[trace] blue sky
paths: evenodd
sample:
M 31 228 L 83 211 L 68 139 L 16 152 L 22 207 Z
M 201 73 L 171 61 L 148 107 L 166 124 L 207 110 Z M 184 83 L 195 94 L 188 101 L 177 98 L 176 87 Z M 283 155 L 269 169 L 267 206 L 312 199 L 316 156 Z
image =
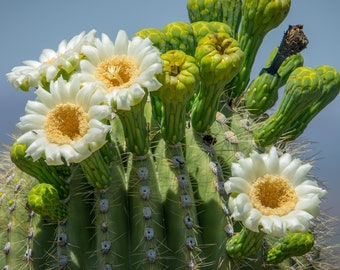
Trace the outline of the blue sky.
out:
M 0 2 L 0 29 L 2 36 L 0 55 L 0 142 L 9 144 L 11 140 L 9 134 L 15 131 L 15 125 L 23 114 L 25 105 L 28 99 L 34 99 L 33 91 L 26 93 L 14 90 L 7 81 L 5 74 L 25 60 L 37 60 L 43 48 L 57 49 L 59 42 L 64 39 L 68 40 L 80 32 L 96 29 L 98 33 L 107 33 L 113 40 L 119 29 L 126 30 L 130 37 L 137 31 L 143 28 L 152 27 L 160 28 L 173 21 L 188 21 L 186 6 L 186 0 L 167 1 L 155 0 L 126 0 L 122 1 L 102 0 L 95 1 L 81 0 L 62 0 L 56 1 L 36 0 L 32 1 L 16 0 Z M 333 66 L 340 71 L 339 35 L 340 19 L 339 13 L 340 7 L 340 1 L 328 0 L 321 1 L 313 0 L 292 1 L 290 14 L 280 26 L 269 33 L 260 49 L 253 71 L 254 76 L 259 72 L 267 56 L 272 49 L 279 44 L 283 34 L 289 24 L 304 24 L 304 31 L 308 37 L 310 42 L 303 54 L 305 58 L 305 65 L 315 67 L 325 64 Z M 340 166 L 339 152 L 340 126 L 340 96 L 318 115 L 308 127 L 302 137 L 307 140 L 313 142 L 309 157 L 316 153 L 318 159 L 315 163 L 315 168 L 313 172 L 320 180 L 326 182 L 328 192 L 326 202 L 321 205 L 333 216 L 340 217 L 340 209 L 337 209 L 340 204 L 340 175 L 337 170 Z M 340 242 L 340 229 L 337 223 L 337 235 L 332 241 Z

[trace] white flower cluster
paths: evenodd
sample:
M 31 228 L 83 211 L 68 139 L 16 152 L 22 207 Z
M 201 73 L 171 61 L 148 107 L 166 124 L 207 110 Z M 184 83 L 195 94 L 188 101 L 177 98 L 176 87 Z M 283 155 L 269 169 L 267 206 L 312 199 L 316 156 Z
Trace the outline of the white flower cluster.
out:
M 50 165 L 79 162 L 85 159 L 105 143 L 106 134 L 110 130 L 108 119 L 111 114 L 111 110 L 130 110 L 131 106 L 138 104 L 148 92 L 157 90 L 161 85 L 154 76 L 162 71 L 162 63 L 159 50 L 153 46 L 151 40 L 135 37 L 130 41 L 123 30 L 118 32 L 115 42 L 111 41 L 107 35 L 103 34 L 101 39 L 95 37 L 96 31 L 92 30 L 88 34 L 84 32 L 74 37 L 68 43 L 65 39 L 59 45 L 57 51 L 46 49 L 41 54 L 39 61 L 24 61 L 25 66 L 16 67 L 6 76 L 15 88 L 27 91 L 31 88 L 36 88 L 37 101 L 28 101 L 26 108 L 26 115 L 21 118 L 18 126 L 23 133 L 16 142 L 26 144 L 27 148 L 26 155 L 31 157 L 35 160 L 42 158 Z

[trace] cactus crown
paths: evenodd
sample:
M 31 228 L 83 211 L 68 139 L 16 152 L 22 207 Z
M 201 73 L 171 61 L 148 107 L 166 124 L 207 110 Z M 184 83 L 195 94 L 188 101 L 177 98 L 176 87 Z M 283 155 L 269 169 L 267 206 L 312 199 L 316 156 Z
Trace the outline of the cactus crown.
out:
M 273 50 L 259 75 L 249 83 L 252 65 L 265 35 L 283 21 L 290 8 L 290 0 L 226 0 L 188 0 L 187 5 L 190 22 L 172 22 L 160 29 L 151 28 L 139 30 L 130 41 L 124 31 L 119 31 L 114 43 L 106 34 L 96 39 L 94 30 L 74 37 L 63 54 L 33 68 L 14 69 L 6 76 L 15 87 L 25 91 L 36 87 L 37 100 L 27 102 L 26 113 L 18 125 L 21 132 L 10 150 L 10 160 L 5 156 L 5 167 L 1 172 L 0 201 L 0 242 L 4 255 L 0 257 L 0 267 L 7 269 L 251 269 L 299 267 L 316 268 L 322 264 L 316 223 L 321 199 L 326 192 L 308 173 L 312 166 L 289 153 L 289 146 L 303 131 L 313 117 L 335 98 L 340 89 L 340 74 L 331 66 L 304 67 L 301 51 L 309 44 L 301 25 L 290 26 L 278 47 Z M 279 88 L 284 87 L 283 97 L 274 113 L 268 117 L 265 112 L 277 102 Z

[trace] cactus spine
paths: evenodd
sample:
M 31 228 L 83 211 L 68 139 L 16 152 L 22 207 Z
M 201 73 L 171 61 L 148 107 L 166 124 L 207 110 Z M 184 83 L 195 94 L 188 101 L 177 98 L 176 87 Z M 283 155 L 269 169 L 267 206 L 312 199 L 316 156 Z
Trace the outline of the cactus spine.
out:
M 47 78 L 41 68 L 42 78 L 28 86 L 30 73 L 21 84 L 14 70 L 8 77 L 15 86 L 27 91 L 29 87 L 38 87 L 39 100 L 27 106 L 27 116 L 22 118 L 19 126 L 24 132 L 13 145 L 10 152 L 2 156 L 0 192 L 0 245 L 4 251 L 0 258 L 0 267 L 7 269 L 253 269 L 295 267 L 294 260 L 307 261 L 309 252 L 319 240 L 310 222 L 316 215 L 321 198 L 326 192 L 307 176 L 311 166 L 291 157 L 284 146 L 297 138 L 316 114 L 336 97 L 340 89 L 340 75 L 335 69 L 326 65 L 315 68 L 304 67 L 301 51 L 308 43 L 300 25 L 290 26 L 281 43 L 270 55 L 264 69 L 249 85 L 251 68 L 258 50 L 266 34 L 281 23 L 290 9 L 290 1 L 189 0 L 187 6 L 190 22 L 172 22 L 160 29 L 150 28 L 139 30 L 130 42 L 121 30 L 114 43 L 104 34 L 101 40 L 93 38 L 94 32 L 80 35 L 71 42 L 80 41 L 77 61 L 72 59 L 72 69 L 61 68 L 53 78 Z M 57 93 L 60 104 L 65 96 L 71 100 L 62 109 L 72 108 L 73 117 L 62 117 L 56 122 L 59 136 L 63 138 L 63 143 L 43 137 L 52 102 L 48 96 Z M 285 89 L 280 105 L 268 119 L 263 113 L 276 103 L 278 90 L 283 85 Z M 320 258 L 315 256 L 307 264 L 317 268 Z M 283 210 L 278 205 L 286 202 L 291 203 Z M 278 207 L 284 214 L 271 215 Z M 91 92 L 91 102 L 87 103 L 87 92 Z M 77 91 L 76 99 L 71 94 L 75 86 Z

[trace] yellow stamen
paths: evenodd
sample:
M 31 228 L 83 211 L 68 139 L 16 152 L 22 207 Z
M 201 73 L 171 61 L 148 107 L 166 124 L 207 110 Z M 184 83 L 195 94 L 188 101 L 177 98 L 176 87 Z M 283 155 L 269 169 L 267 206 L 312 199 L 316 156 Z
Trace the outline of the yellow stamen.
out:
M 124 55 L 122 56 L 115 56 L 109 59 L 107 59 L 98 64 L 95 75 L 97 79 L 105 83 L 105 84 L 108 89 L 117 88 L 125 88 L 131 86 L 134 78 L 136 78 L 139 74 L 137 62 L 132 58 Z
M 293 187 L 283 178 L 273 175 L 267 174 L 261 177 L 260 177 L 252 184 L 250 192 L 249 197 L 254 207 L 262 213 L 262 215 L 272 215 L 283 216 L 287 214 L 294 209 L 298 199 L 297 195 Z
M 46 136 L 50 143 L 55 143 L 60 145 L 64 144 L 68 144 L 83 137 L 86 133 L 88 129 L 88 114 L 84 111 L 82 107 L 74 104 L 66 103 L 68 104 L 60 104 L 48 113 L 47 120 L 45 124 L 45 128 Z

